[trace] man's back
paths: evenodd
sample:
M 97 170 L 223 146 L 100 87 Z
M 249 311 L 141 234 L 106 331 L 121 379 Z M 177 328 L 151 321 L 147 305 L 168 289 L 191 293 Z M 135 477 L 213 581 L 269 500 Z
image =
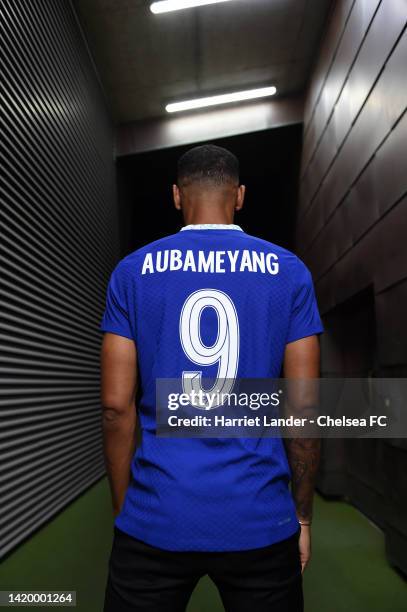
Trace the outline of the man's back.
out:
M 137 449 L 132 465 L 132 480 L 116 524 L 121 530 L 152 545 L 169 550 L 242 550 L 265 546 L 288 537 L 298 530 L 295 508 L 288 487 L 290 473 L 282 441 L 277 438 L 210 438 L 170 439 L 155 437 L 155 385 L 158 378 L 181 378 L 184 372 L 201 372 L 202 379 L 266 378 L 279 376 L 286 344 L 322 331 L 309 271 L 295 255 L 271 243 L 248 235 L 236 226 L 202 226 L 194 225 L 135 251 L 118 264 L 109 283 L 107 307 L 101 328 L 105 331 L 125 336 L 134 340 L 137 348 L 141 394 L 138 410 L 142 431 L 142 445 Z

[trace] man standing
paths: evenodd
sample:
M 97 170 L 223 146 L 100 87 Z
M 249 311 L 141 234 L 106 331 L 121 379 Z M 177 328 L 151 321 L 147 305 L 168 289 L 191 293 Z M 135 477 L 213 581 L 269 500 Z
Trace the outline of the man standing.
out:
M 105 612 L 125 612 L 147 610 L 158 612 L 183 612 L 199 578 L 207 573 L 218 587 L 226 612 L 298 612 L 303 609 L 302 572 L 310 557 L 310 532 L 313 490 L 318 460 L 318 441 L 290 440 L 285 449 L 281 438 L 160 438 L 155 435 L 155 382 L 157 378 L 181 378 L 185 371 L 212 378 L 278 378 L 283 367 L 285 377 L 309 379 L 319 377 L 319 346 L 317 334 L 323 332 L 309 271 L 294 254 L 271 243 L 248 235 L 234 223 L 234 213 L 243 207 L 245 187 L 239 184 L 238 160 L 229 151 L 211 144 L 190 149 L 179 159 L 177 185 L 172 186 L 175 206 L 182 212 L 185 224 L 181 231 L 137 250 L 121 260 L 111 275 L 101 329 L 105 332 L 102 351 L 102 392 L 104 449 L 115 517 L 114 535 L 105 600 Z M 140 421 L 142 441 L 135 451 L 136 414 Z

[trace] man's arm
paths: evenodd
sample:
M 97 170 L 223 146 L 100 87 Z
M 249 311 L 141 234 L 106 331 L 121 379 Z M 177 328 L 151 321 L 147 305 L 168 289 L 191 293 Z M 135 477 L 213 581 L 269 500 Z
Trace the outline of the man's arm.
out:
M 120 512 L 130 480 L 130 467 L 135 448 L 135 436 L 136 418 L 135 397 L 137 385 L 137 372 L 136 349 L 133 340 L 115 334 L 105 333 L 102 344 L 101 359 L 101 391 L 103 443 L 106 469 L 110 485 L 113 507 L 113 512 L 115 516 Z
M 320 440 L 316 438 L 286 438 L 286 446 L 287 456 L 292 474 L 291 489 L 299 521 L 309 525 L 301 525 L 300 546 L 300 551 L 302 570 L 304 570 L 311 557 L 311 547 L 310 526 L 312 519 L 312 511 L 314 490 L 320 455 Z M 288 387 L 288 400 L 290 413 L 297 417 L 305 417 L 314 412 L 317 395 L 317 387 L 311 380 L 319 377 L 320 350 L 318 337 L 314 335 L 287 344 L 284 357 L 284 375 L 286 379 L 296 379 Z

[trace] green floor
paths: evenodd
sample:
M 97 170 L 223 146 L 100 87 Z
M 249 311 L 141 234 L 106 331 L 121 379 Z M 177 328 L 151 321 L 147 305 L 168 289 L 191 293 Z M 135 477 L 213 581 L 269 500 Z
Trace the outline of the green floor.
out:
M 387 610 L 394 612 L 404 612 L 407 608 L 407 584 L 387 563 L 384 552 L 384 541 L 382 533 L 369 523 L 365 517 L 345 503 L 327 501 L 317 498 L 315 507 L 314 552 L 313 560 L 305 575 L 306 612 L 377 612 Z M 64 512 L 6 558 L 0 569 L 0 590 L 32 589 L 53 590 L 77 590 L 77 612 L 101 612 L 107 560 L 110 550 L 112 529 L 107 482 L 105 478 L 77 500 Z M 203 579 L 194 593 L 187 612 L 219 612 L 223 610 L 216 589 L 209 580 Z

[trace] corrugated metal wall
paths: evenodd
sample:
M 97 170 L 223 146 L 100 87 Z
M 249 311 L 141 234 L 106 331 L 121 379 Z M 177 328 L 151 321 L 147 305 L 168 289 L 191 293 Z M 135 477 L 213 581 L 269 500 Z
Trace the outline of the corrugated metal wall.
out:
M 119 253 L 115 195 L 113 152 L 113 132 L 100 85 L 71 4 L 65 0 L 22 1 L 1 1 L 1 117 L 1 275 L 2 317 L 0 470 L 0 555 L 9 551 L 104 473 L 100 428 L 99 379 L 99 352 L 101 337 L 98 327 L 104 304 L 106 282 Z
M 333 10 L 311 84 L 306 105 L 297 240 L 298 251 L 313 272 L 321 309 L 325 316 L 326 330 L 322 342 L 323 370 L 330 375 L 363 376 L 372 373 L 378 376 L 407 376 L 407 241 L 407 163 L 406 159 L 407 125 L 407 89 L 405 83 L 405 71 L 407 63 L 407 3 L 403 0 L 339 0 L 333 4 Z M 324 459 L 320 485 L 324 492 L 343 494 L 385 529 L 387 550 L 390 561 L 407 573 L 407 527 L 404 518 L 407 511 L 407 482 L 406 475 L 407 445 L 405 440 L 353 440 L 345 445 L 337 441 L 324 441 Z

